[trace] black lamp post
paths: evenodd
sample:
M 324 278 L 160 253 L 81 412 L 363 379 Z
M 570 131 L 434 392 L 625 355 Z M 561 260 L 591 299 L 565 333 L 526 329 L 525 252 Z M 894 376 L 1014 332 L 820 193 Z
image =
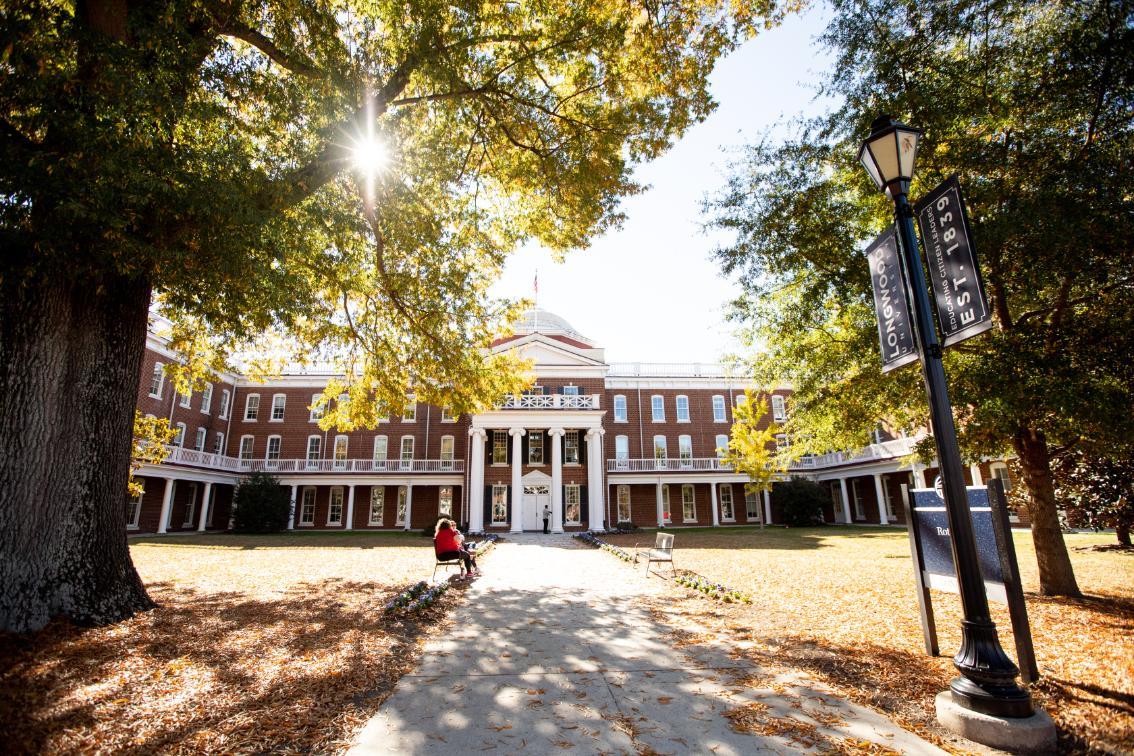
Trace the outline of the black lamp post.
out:
M 931 307 L 913 222 L 914 214 L 907 197 L 913 174 L 921 132 L 883 115 L 872 123 L 872 134 L 861 144 L 858 157 L 878 188 L 895 202 L 897 228 L 921 354 L 921 361 L 939 463 L 963 614 L 961 646 L 953 661 L 961 675 L 950 684 L 954 702 L 967 709 L 994 716 L 1020 718 L 1034 714 L 1029 693 L 1016 684 L 1018 669 L 1001 648 L 995 624 L 991 619 L 980 569 L 952 412 L 942 362 L 942 351 L 931 314 Z

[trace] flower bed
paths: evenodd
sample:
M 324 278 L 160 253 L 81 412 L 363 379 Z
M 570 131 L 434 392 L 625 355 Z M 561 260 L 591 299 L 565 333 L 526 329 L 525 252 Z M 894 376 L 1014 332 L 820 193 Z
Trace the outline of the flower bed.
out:
M 401 611 L 407 613 L 417 613 L 433 605 L 448 589 L 448 585 L 444 583 L 431 587 L 424 581 L 420 581 L 385 604 L 385 614 L 393 614 Z
M 633 556 L 621 548 L 608 543 L 599 538 L 595 533 L 589 531 L 587 532 L 575 534 L 575 538 L 597 548 L 607 551 L 622 560 L 628 562 L 633 561 Z
M 752 599 L 747 595 L 718 583 L 713 582 L 694 574 L 682 574 L 675 578 L 676 583 L 701 593 L 708 597 L 728 603 L 739 603 L 752 604 Z
M 470 553 L 478 557 L 480 557 L 488 553 L 501 538 L 499 534 L 484 534 L 478 541 L 470 545 Z

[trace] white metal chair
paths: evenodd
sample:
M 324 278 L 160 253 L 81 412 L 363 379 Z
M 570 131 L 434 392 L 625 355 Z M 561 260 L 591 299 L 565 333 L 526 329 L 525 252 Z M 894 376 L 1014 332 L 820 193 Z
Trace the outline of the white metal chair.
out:
M 441 560 L 439 554 L 438 556 L 435 551 L 435 567 L 433 575 L 431 578 L 431 582 L 435 579 L 438 568 L 443 567 L 456 566 L 459 570 L 463 568 L 463 561 L 459 558 L 448 560 Z
M 677 575 L 673 562 L 673 550 L 674 534 L 658 532 L 653 548 L 634 551 L 635 564 L 639 557 L 645 557 L 647 561 L 647 576 L 651 571 L 653 563 L 668 563 L 673 574 Z

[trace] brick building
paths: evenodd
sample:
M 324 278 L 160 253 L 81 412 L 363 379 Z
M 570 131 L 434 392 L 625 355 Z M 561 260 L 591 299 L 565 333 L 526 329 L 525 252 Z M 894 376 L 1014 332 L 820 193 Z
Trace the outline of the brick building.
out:
M 727 444 L 736 404 L 744 399 L 745 381 L 730 377 L 716 365 L 608 363 L 603 350 L 555 314 L 533 309 L 512 336 L 494 343 L 493 350 L 513 350 L 534 363 L 535 386 L 490 412 L 453 417 L 444 409 L 417 402 L 405 415 L 383 419 L 376 429 L 343 433 L 321 430 L 311 401 L 323 392 L 330 374 L 294 374 L 256 383 L 240 375 L 223 375 L 205 391 L 180 397 L 165 379 L 161 366 L 177 359 L 158 336 L 149 336 L 137 404 L 142 413 L 168 418 L 179 432 L 167 461 L 140 470 L 145 493 L 127 503 L 126 520 L 131 533 L 227 529 L 234 487 L 246 473 L 266 469 L 290 489 L 294 506 L 290 529 L 417 529 L 431 525 L 439 514 L 450 514 L 471 532 L 541 530 L 543 507 L 552 509 L 552 531 L 602 529 L 624 521 L 641 526 L 691 526 L 775 523 L 782 520 L 769 494 L 745 494 L 745 477 L 721 463 L 718 450 Z M 828 522 L 875 524 L 903 523 L 902 488 L 931 482 L 937 471 L 905 464 L 915 439 L 889 437 L 879 432 L 871 444 L 858 451 L 802 458 L 791 472 L 814 478 L 831 490 L 831 503 L 824 515 Z M 777 389 L 760 397 L 769 404 L 768 423 L 785 420 L 787 390 Z M 968 469 L 970 484 L 1008 475 L 1003 463 L 981 464 Z

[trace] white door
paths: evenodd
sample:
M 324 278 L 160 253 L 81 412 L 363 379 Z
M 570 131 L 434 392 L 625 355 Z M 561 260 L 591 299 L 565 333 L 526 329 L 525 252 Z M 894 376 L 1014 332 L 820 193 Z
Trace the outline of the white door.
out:
M 543 531 L 542 515 L 543 508 L 550 504 L 549 490 L 548 486 L 524 486 L 523 508 L 521 522 L 524 531 Z

